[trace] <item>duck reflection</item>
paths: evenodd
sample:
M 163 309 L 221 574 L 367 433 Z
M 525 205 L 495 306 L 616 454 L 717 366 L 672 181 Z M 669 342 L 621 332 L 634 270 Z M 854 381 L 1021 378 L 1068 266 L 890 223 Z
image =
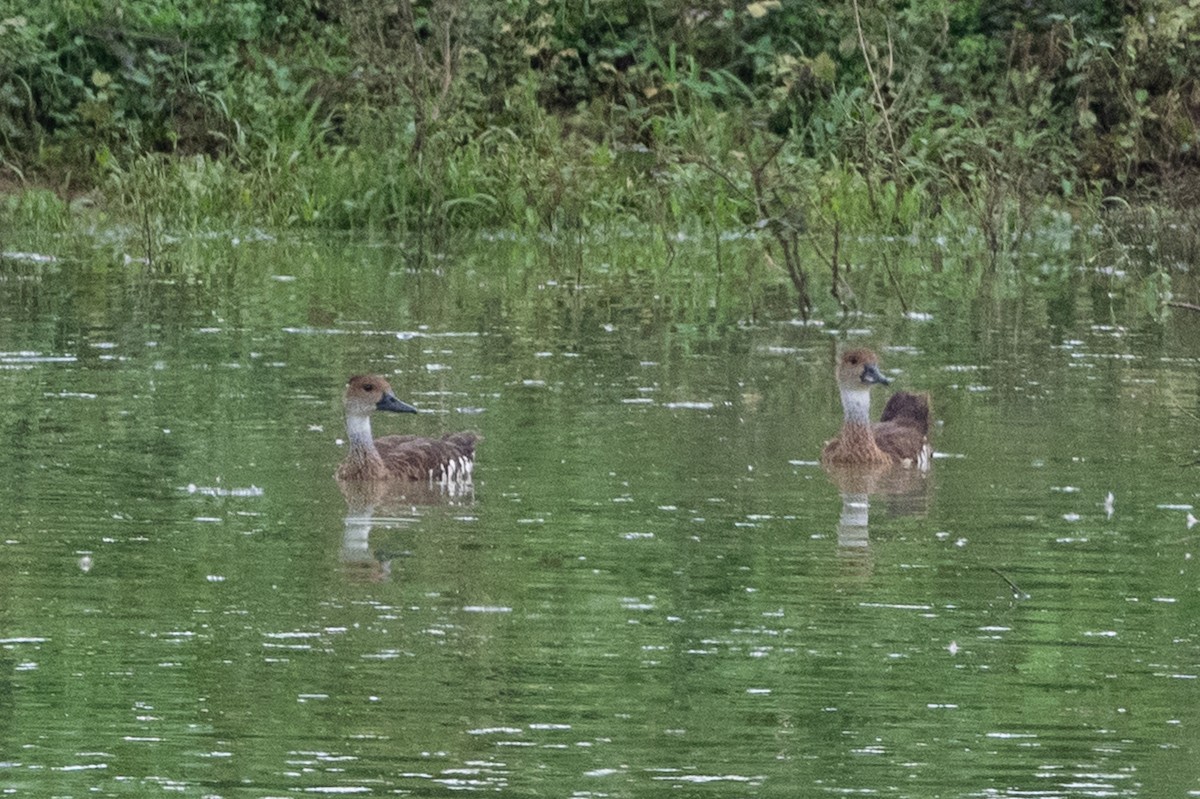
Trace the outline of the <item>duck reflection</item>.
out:
M 869 537 L 870 500 L 873 496 L 882 503 L 887 513 L 894 516 L 923 516 L 928 512 L 932 481 L 928 470 L 881 465 L 865 465 L 843 466 L 825 464 L 825 472 L 838 489 L 842 500 L 842 509 L 837 528 L 839 555 L 870 567 Z
M 408 554 L 402 551 L 379 549 L 371 550 L 370 536 L 374 528 L 403 528 L 418 522 L 429 508 L 440 506 L 468 506 L 474 504 L 474 486 L 471 482 L 435 483 L 388 480 L 338 480 L 337 484 L 347 504 L 347 509 L 339 557 L 348 577 L 366 581 L 383 581 L 390 578 L 393 560 Z

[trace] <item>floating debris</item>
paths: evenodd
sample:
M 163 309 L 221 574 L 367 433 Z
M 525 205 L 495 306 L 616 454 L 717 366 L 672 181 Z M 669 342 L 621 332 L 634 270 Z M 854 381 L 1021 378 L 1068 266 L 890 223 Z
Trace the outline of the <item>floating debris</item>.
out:
M 222 497 L 226 496 L 239 497 L 258 497 L 263 496 L 265 492 L 262 488 L 252 485 L 245 487 L 226 488 L 218 487 L 198 486 L 194 483 L 190 483 L 183 489 L 189 494 L 197 494 Z

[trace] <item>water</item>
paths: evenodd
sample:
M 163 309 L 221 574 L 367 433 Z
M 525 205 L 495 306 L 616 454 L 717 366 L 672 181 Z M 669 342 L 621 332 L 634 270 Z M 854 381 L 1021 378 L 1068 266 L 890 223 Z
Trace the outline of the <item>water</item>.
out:
M 1083 286 L 1063 297 L 935 303 L 920 314 L 857 319 L 850 334 L 793 322 L 777 304 L 748 313 L 735 289 L 710 276 L 688 279 L 688 253 L 661 279 L 615 257 L 590 286 L 534 248 L 487 243 L 450 263 L 411 265 L 390 246 L 262 240 L 181 247 L 165 265 L 129 264 L 105 251 L 57 253 L 59 261 L 0 260 L 0 506 L 8 511 L 0 543 L 0 788 L 15 796 L 446 796 L 472 792 L 517 796 L 1182 796 L 1200 793 L 1198 528 L 1187 527 L 1197 500 L 1197 320 L 1182 315 L 1160 324 L 1103 305 Z M 899 386 L 931 391 L 939 424 L 932 473 L 868 486 L 827 475 L 814 460 L 840 420 L 831 360 L 839 340 L 873 343 Z M 480 430 L 484 434 L 471 491 L 343 495 L 332 478 L 343 428 L 337 397 L 348 373 L 381 370 L 422 415 L 376 419 L 376 433 Z

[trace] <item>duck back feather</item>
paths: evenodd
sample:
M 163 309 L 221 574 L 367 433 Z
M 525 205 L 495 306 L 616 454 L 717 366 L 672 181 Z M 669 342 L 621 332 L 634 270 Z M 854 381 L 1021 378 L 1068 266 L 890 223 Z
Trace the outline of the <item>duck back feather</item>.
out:
M 450 433 L 437 439 L 408 435 L 395 435 L 378 438 L 374 443 L 391 477 L 409 480 L 431 480 L 435 482 L 454 482 L 469 479 L 473 468 L 476 442 L 481 439 L 477 434 L 470 432 Z
M 894 460 L 900 462 L 907 461 L 918 462 L 927 448 L 930 408 L 928 395 L 905 392 L 897 392 L 889 399 L 879 423 L 872 425 L 872 433 L 879 448 Z

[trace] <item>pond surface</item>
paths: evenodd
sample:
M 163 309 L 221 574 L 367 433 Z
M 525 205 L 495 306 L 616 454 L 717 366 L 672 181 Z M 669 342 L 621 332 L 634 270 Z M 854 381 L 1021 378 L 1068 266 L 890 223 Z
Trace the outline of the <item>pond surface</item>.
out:
M 337 795 L 625 797 L 878 796 L 1200 796 L 1200 529 L 1188 525 L 1200 492 L 1200 321 L 1132 322 L 1082 281 L 1055 297 L 940 301 L 918 313 L 852 318 L 849 328 L 797 323 L 777 307 L 745 311 L 706 264 L 699 246 L 657 278 L 613 257 L 593 286 L 521 243 L 482 242 L 473 253 L 414 267 L 392 246 L 260 239 L 183 247 L 164 265 L 37 247 L 54 262 L 10 252 L 0 266 L 0 785 L 5 795 L 259 797 Z M 339 396 L 347 374 L 381 371 L 421 415 L 375 419 L 375 434 L 476 429 L 484 435 L 471 490 L 344 497 L 331 477 L 343 451 Z M 868 484 L 832 479 L 815 462 L 841 418 L 831 373 L 837 348 L 849 342 L 873 345 L 898 387 L 931 391 L 938 423 L 932 471 Z

